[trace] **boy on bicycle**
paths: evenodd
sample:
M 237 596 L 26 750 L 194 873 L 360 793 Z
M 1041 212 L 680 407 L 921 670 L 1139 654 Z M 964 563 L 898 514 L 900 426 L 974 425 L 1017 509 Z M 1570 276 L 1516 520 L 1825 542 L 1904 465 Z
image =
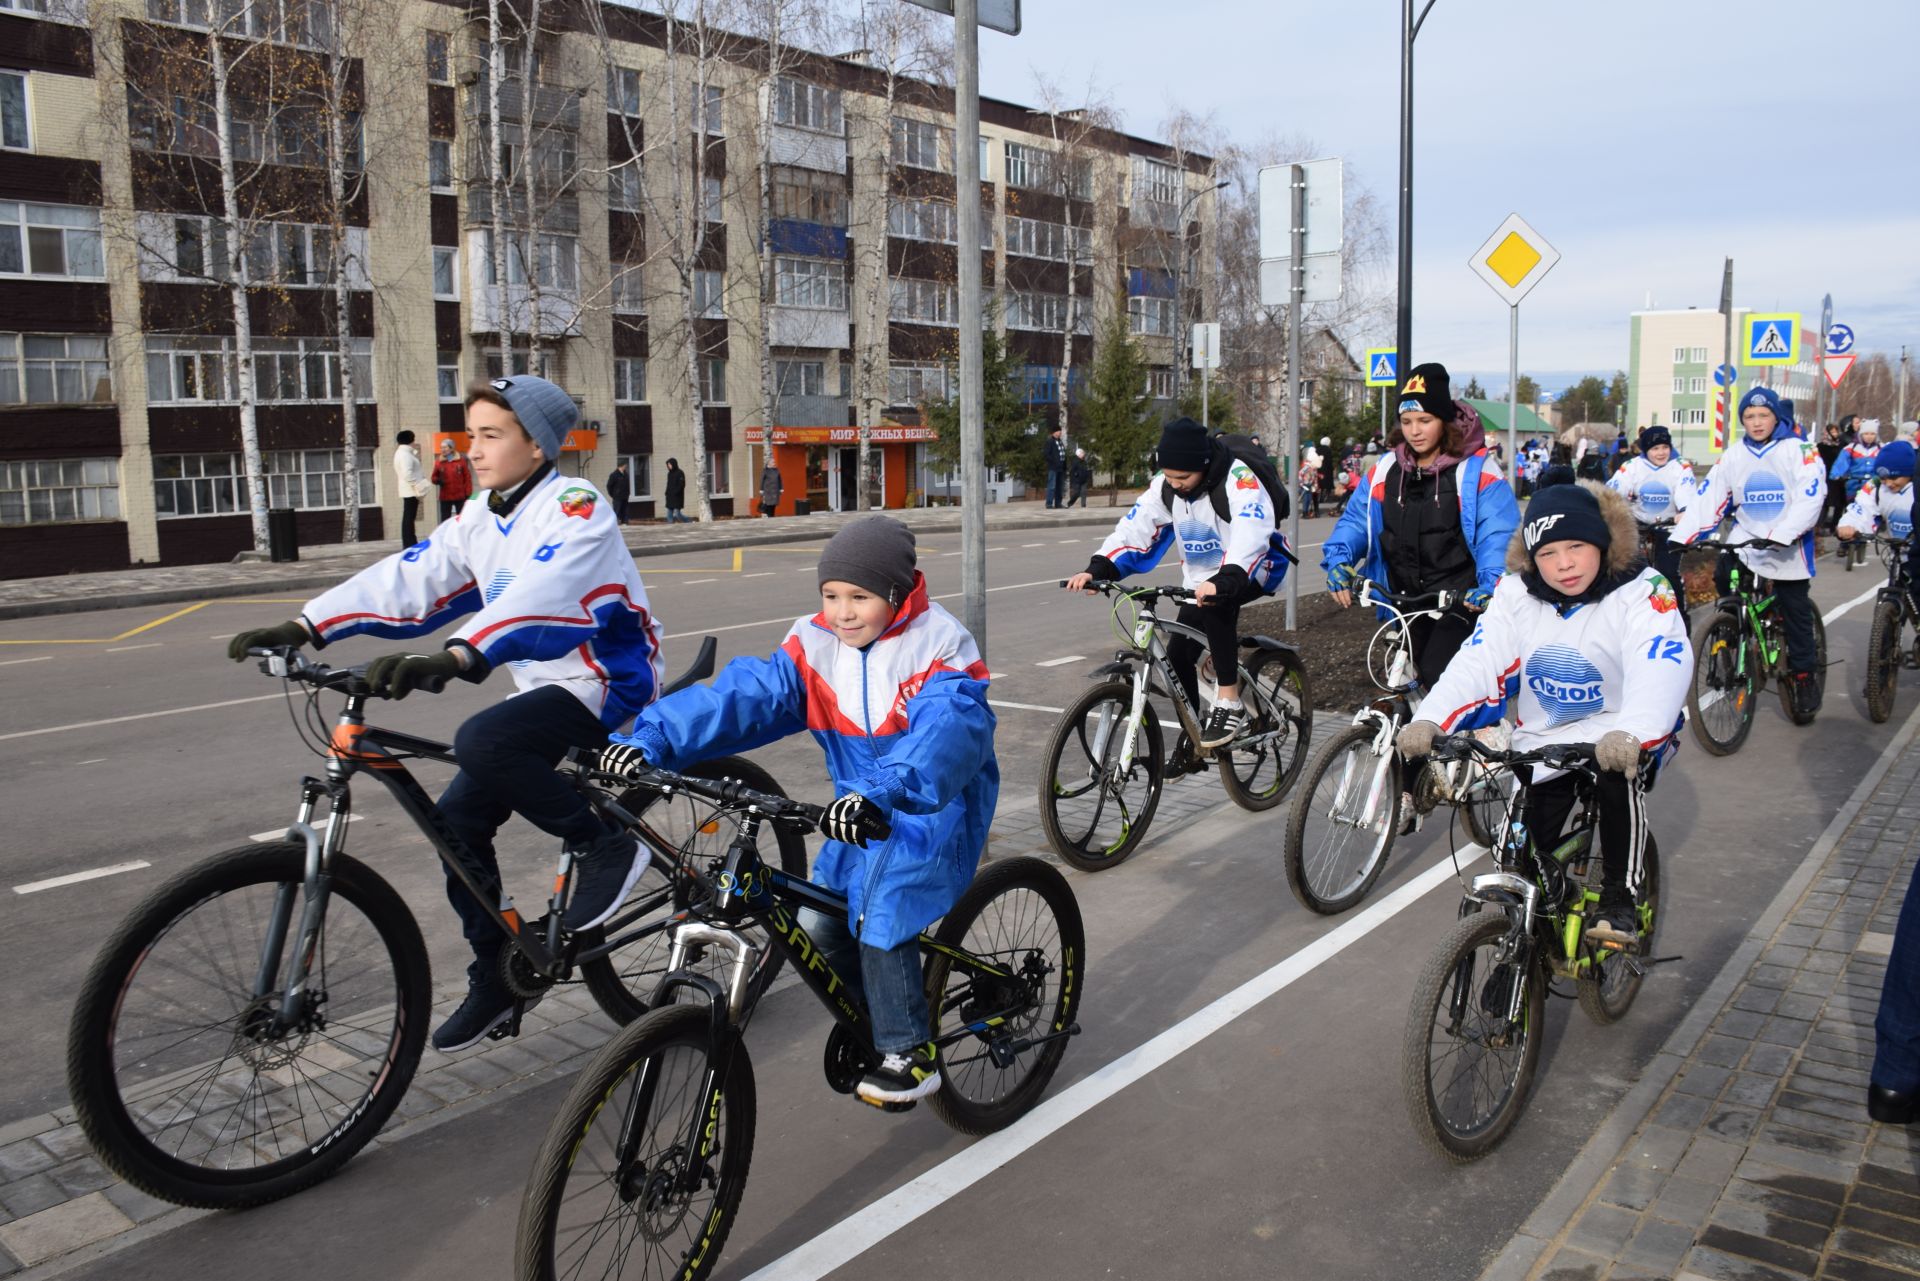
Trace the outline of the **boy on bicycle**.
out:
M 1809 595 L 1814 569 L 1813 529 L 1822 506 L 1825 479 L 1816 443 L 1801 439 L 1795 432 L 1790 401 L 1783 401 L 1768 387 L 1754 387 L 1741 397 L 1738 410 L 1743 433 L 1713 467 L 1694 502 L 1681 514 L 1669 536 L 1680 547 L 1712 536 L 1731 511 L 1740 537 L 1786 544 L 1782 549 L 1747 547 L 1735 553 L 1753 574 L 1770 580 L 1786 633 L 1792 698 L 1801 715 L 1810 719 L 1820 706 L 1821 692 L 1813 673 L 1819 661 L 1814 629 L 1814 608 Z M 1725 561 L 1716 577 L 1725 591 Z
M 1647 528 L 1650 564 L 1672 584 L 1681 584 L 1680 553 L 1670 540 L 1669 532 L 1677 516 L 1686 510 L 1699 489 L 1690 462 L 1676 455 L 1668 428 L 1656 424 L 1640 430 L 1637 440 L 1639 453 L 1618 469 L 1606 484 L 1626 498 L 1636 521 Z M 1680 593 L 1682 619 L 1686 618 L 1684 593 Z
M 1873 476 L 1859 488 L 1839 521 L 1836 532 L 1842 540 L 1868 537 L 1883 528 L 1888 540 L 1905 542 L 1912 534 L 1913 480 L 1916 457 L 1915 447 L 1907 441 L 1895 441 L 1880 448 L 1874 462 Z
M 1596 942 L 1627 947 L 1638 937 L 1633 891 L 1639 882 L 1645 830 L 1641 796 L 1677 735 L 1693 669 L 1693 654 L 1680 618 L 1675 585 L 1638 559 L 1636 526 L 1624 499 L 1595 482 L 1546 487 L 1531 501 L 1508 552 L 1508 569 L 1473 632 L 1397 740 L 1400 751 L 1411 758 L 1430 752 L 1435 736 L 1493 724 L 1517 700 L 1513 749 L 1526 752 L 1551 743 L 1592 741 L 1601 773 L 1597 782 L 1603 876 L 1601 898 L 1585 934 Z M 1537 846 L 1548 847 L 1557 839 L 1578 796 L 1577 778 L 1537 767 L 1526 820 Z
M 838 797 L 828 809 L 812 879 L 848 898 L 848 921 L 803 910 L 800 921 L 840 975 L 856 977 L 865 994 L 879 1066 L 858 1083 L 857 1097 L 876 1106 L 911 1102 L 937 1092 L 941 1083 L 916 935 L 948 912 L 970 882 L 982 854 L 997 797 L 998 773 L 992 742 L 996 718 L 987 703 L 987 672 L 972 637 L 952 615 L 929 599 L 909 528 L 888 516 L 871 516 L 846 525 L 828 541 L 818 564 L 822 610 L 795 622 L 780 647 L 768 658 L 736 657 L 710 683 L 669 695 L 641 713 L 630 735 L 616 735 L 599 762 L 609 774 L 630 774 L 649 765 L 671 770 L 711 757 L 746 751 L 808 729 L 821 744 Z M 865 838 L 877 817 L 891 823 L 891 836 L 868 848 Z
M 475 385 L 465 399 L 470 461 L 481 492 L 424 539 L 311 600 L 296 620 L 234 636 L 228 655 L 244 662 L 248 648 L 331 643 L 360 634 L 402 639 L 427 635 L 469 614 L 438 651 L 388 654 L 371 662 L 366 675 L 376 694 L 398 699 L 438 678 L 481 682 L 497 667 L 510 665 L 517 695 L 469 718 L 454 736 L 460 769 L 436 807 L 489 883 L 501 881 L 494 835 L 514 812 L 563 842 L 574 869 L 562 920 L 570 932 L 593 928 L 612 916 L 646 866 L 649 854 L 628 832 L 605 824 L 554 767 L 572 747 L 598 747 L 657 695 L 660 637 L 640 578 L 607 501 L 590 482 L 556 473 L 562 442 L 578 420 L 578 406 L 562 388 L 542 378 L 520 375 Z M 505 933 L 448 868 L 448 893 L 473 952 L 466 999 L 431 1036 L 436 1050 L 464 1050 L 508 1023 L 517 1003 L 499 970 Z
M 1170 545 L 1180 548 L 1183 585 L 1195 594 L 1195 604 L 1180 606 L 1176 621 L 1204 633 L 1219 687 L 1214 706 L 1202 728 L 1200 750 L 1208 752 L 1230 743 L 1248 723 L 1238 684 L 1238 619 L 1242 606 L 1274 590 L 1284 578 L 1288 562 L 1273 546 L 1277 518 L 1274 499 L 1249 465 L 1223 447 L 1202 425 L 1182 416 L 1164 426 L 1157 453 L 1163 479 L 1148 486 L 1116 524 L 1086 569 L 1065 581 L 1067 590 L 1086 591 L 1094 580 L 1113 581 L 1156 568 Z M 1198 644 L 1179 635 L 1168 645 L 1168 659 L 1191 705 L 1198 711 Z
M 1875 473 L 1875 461 L 1881 449 L 1878 440 L 1880 425 L 1878 419 L 1861 419 L 1857 425 L 1855 439 L 1839 451 L 1829 471 L 1829 479 L 1842 483 L 1847 501 L 1852 502 L 1863 487 L 1871 481 Z M 1855 553 L 1852 537 L 1838 536 L 1837 558 L 1844 560 Z

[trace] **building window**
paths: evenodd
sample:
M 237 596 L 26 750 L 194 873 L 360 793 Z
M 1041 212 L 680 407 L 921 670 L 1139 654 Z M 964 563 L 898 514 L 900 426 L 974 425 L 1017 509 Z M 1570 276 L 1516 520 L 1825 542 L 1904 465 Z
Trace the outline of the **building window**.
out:
M 1692 394 L 1697 394 L 1704 393 L 1706 389 L 1706 378 L 1696 376 L 1689 379 L 1688 391 Z
M 652 497 L 651 477 L 651 456 L 647 454 L 619 455 L 619 461 L 627 463 L 631 490 L 631 499 L 636 500 L 644 500 Z
M 17 275 L 100 279 L 104 277 L 99 209 L 90 207 L 0 202 L 0 275 Z
M 1062 261 L 1082 261 L 1090 256 L 1090 230 L 1085 227 L 1069 227 L 1062 224 L 1011 216 L 1007 220 L 1006 242 L 1008 254 Z
M 906 278 L 896 278 L 889 281 L 889 315 L 891 319 L 927 324 L 944 325 L 957 325 L 956 291 L 954 286 L 935 281 Z
M 721 451 L 710 451 L 706 454 L 704 478 L 709 497 L 730 497 L 730 451 Z
M 723 125 L 723 92 L 720 86 L 707 85 L 705 89 L 706 107 L 704 124 L 706 134 L 713 136 L 723 136 L 725 132 Z
M 237 379 L 232 353 L 232 339 L 149 335 L 146 342 L 149 403 L 170 404 L 203 402 L 224 403 L 238 401 Z
M 426 73 L 429 83 L 444 85 L 451 83 L 449 37 L 446 33 L 429 31 L 425 36 L 425 61 Z
M 615 210 L 638 213 L 642 208 L 641 184 L 642 180 L 641 161 L 636 157 L 613 166 L 608 173 L 609 207 Z
M 0 73 L 0 147 L 15 149 L 29 149 L 31 145 L 26 90 L 26 76 L 21 73 Z
M 929 402 L 941 402 L 949 399 L 948 371 L 944 365 L 932 365 L 891 364 L 888 371 L 888 404 L 898 406 L 917 405 Z
M 726 382 L 727 362 L 724 358 L 706 358 L 698 362 L 700 393 L 703 404 L 727 404 Z
M 892 164 L 950 173 L 953 166 L 953 131 L 933 122 L 895 116 L 892 120 L 891 160 Z
M 723 319 L 723 277 L 721 271 L 709 270 L 694 270 L 693 275 L 695 313 L 697 317 L 712 319 Z
M 458 301 L 458 249 L 453 247 L 433 246 L 432 251 L 433 291 L 436 300 Z
M 644 403 L 647 399 L 646 359 L 641 357 L 616 357 L 613 362 L 614 376 L 614 400 L 618 403 Z
M 552 351 L 542 350 L 535 369 L 528 350 L 524 348 L 512 350 L 510 362 L 512 375 L 523 375 L 531 372 L 550 380 L 557 380 L 557 357 Z M 485 356 L 486 378 L 491 379 L 503 377 L 503 368 L 500 354 L 497 348 Z
M 87 8 L 84 0 L 0 0 L 0 12 L 10 12 L 33 18 L 42 18 L 52 21 L 83 26 L 87 24 Z
M 793 127 L 837 135 L 845 133 L 841 92 L 782 76 L 775 84 L 773 94 L 773 115 L 777 123 Z
M 1068 300 L 1065 295 L 1017 291 L 1007 294 L 1005 310 L 1007 328 L 1045 332 L 1063 332 L 1067 322 Z M 1087 307 L 1083 304 L 1076 309 L 1076 331 L 1088 333 L 1090 320 Z
M 775 366 L 777 393 L 783 396 L 803 396 L 818 397 L 825 394 L 824 362 L 814 361 L 776 360 Z
M 344 505 L 343 455 L 341 450 L 304 450 L 300 451 L 269 451 L 262 454 L 270 506 L 305 510 L 339 508 Z M 358 499 L 361 506 L 373 506 L 375 496 L 374 460 L 373 449 L 355 450 L 355 469 L 358 474 Z
M 1708 350 L 1705 346 L 1691 347 L 1691 363 L 1704 363 L 1708 358 Z
M 891 202 L 888 211 L 888 234 L 904 238 L 950 244 L 957 242 L 957 209 L 953 203 L 933 200 L 904 199 Z
M 451 141 L 446 139 L 430 139 L 428 143 L 429 151 L 429 180 L 432 191 L 451 192 L 454 188 Z
M 154 458 L 156 515 L 161 518 L 235 513 L 246 508 L 243 497 L 245 487 L 238 454 L 203 454 L 199 455 L 159 455 Z
M 120 519 L 118 460 L 113 458 L 0 462 L 0 525 L 107 520 Z
M 193 455 L 159 455 L 154 458 L 156 515 L 163 519 L 235 513 L 249 508 L 246 482 L 238 454 L 197 454 Z M 338 450 L 308 450 L 300 451 L 266 451 L 261 456 L 269 506 L 309 510 L 339 509 L 344 505 L 343 452 Z M 370 448 L 354 451 L 361 506 L 373 506 L 375 494 L 374 454 Z
M 1170 368 L 1150 368 L 1147 372 L 1146 394 L 1149 398 L 1159 400 L 1170 400 L 1174 398 L 1175 371 Z
M 724 222 L 723 195 L 723 179 L 721 175 L 711 174 L 703 174 L 703 190 L 704 218 L 709 224 Z
M 460 379 L 459 360 L 459 352 L 438 352 L 436 369 L 438 397 L 441 402 L 458 402 L 463 399 Z
M 848 195 L 843 175 L 783 167 L 773 170 L 771 192 L 772 214 L 773 218 L 844 227 L 848 220 Z
M 105 335 L 49 335 L 0 333 L 0 404 L 77 404 L 113 402 L 114 394 Z
M 1043 187 L 1049 179 L 1053 157 L 1051 153 L 1040 148 L 1009 141 L 1004 144 L 1005 170 L 1005 186 L 1030 188 Z
M 154 404 L 230 403 L 240 400 L 233 339 L 151 335 L 147 339 L 148 400 Z M 344 390 L 337 341 L 330 338 L 297 339 L 254 339 L 254 393 L 257 402 L 339 402 Z M 371 338 L 350 339 L 356 403 L 375 400 Z
M 607 70 L 607 110 L 611 113 L 634 117 L 640 115 L 640 72 L 636 69 L 611 66 Z
M 202 0 L 146 0 L 147 17 L 153 21 L 216 31 L 228 38 L 255 38 L 325 49 L 330 41 L 331 6 L 306 0 L 251 0 L 250 4 L 223 0 L 217 4 Z
M 571 291 L 576 288 L 577 240 L 571 236 L 542 234 L 534 238 L 538 281 L 541 288 Z M 509 285 L 522 286 L 528 284 L 527 253 L 527 236 L 514 234 L 510 239 L 507 256 Z M 482 233 L 486 264 L 485 279 L 489 287 L 497 283 L 491 228 Z
M 1685 390 L 1686 380 L 1684 376 L 1675 376 L 1672 381 L 1672 390 L 1673 394 L 1684 394 Z
M 1135 200 L 1158 204 L 1173 205 L 1179 202 L 1181 185 L 1178 171 L 1174 166 L 1145 158 L 1137 158 L 1139 162 L 1137 171 L 1140 187 L 1135 194 Z
M 1685 347 L 1677 347 L 1673 349 L 1673 364 L 1680 364 L 1687 363 L 1687 355 L 1688 349 Z
M 641 267 L 637 264 L 616 264 L 611 284 L 611 306 L 616 313 L 645 315 L 646 308 Z
M 801 258 L 780 256 L 775 258 L 775 301 L 778 305 L 815 309 L 844 310 L 848 304 L 844 263 L 838 260 Z
M 1127 306 L 1130 332 L 1139 335 L 1170 337 L 1175 332 L 1174 309 L 1172 299 L 1136 296 L 1127 298 Z

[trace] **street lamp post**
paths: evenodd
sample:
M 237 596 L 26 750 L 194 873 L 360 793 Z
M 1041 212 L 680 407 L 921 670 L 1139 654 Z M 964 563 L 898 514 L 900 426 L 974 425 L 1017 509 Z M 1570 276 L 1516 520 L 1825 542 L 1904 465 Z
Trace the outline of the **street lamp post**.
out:
M 1187 211 L 1196 199 L 1232 185 L 1223 179 L 1210 186 L 1191 191 L 1182 202 L 1177 213 L 1175 232 L 1177 244 L 1173 262 L 1173 293 L 1176 346 L 1176 361 L 1174 373 L 1174 391 L 1176 402 L 1184 389 L 1184 376 L 1190 360 L 1189 348 L 1190 330 L 1183 319 L 1182 300 L 1184 273 L 1182 269 L 1186 249 L 1184 229 Z
M 1399 222 L 1396 339 L 1398 368 L 1403 372 L 1412 367 L 1411 316 L 1411 291 L 1413 234 L 1412 217 L 1413 49 L 1415 40 L 1435 0 L 1426 0 L 1416 19 L 1414 11 L 1415 0 L 1403 0 L 1403 19 L 1401 61 L 1401 98 Z

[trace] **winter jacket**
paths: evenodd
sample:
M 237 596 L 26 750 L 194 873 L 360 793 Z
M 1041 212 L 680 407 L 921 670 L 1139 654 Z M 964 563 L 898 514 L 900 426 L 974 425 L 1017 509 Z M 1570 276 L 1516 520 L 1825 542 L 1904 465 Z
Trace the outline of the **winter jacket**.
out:
M 1878 532 L 1888 539 L 1899 541 L 1907 540 L 1912 535 L 1912 512 L 1915 490 L 1911 483 L 1897 493 L 1883 480 L 1868 480 L 1859 490 L 1839 521 L 1839 525 L 1851 529 L 1860 537 Z
M 474 478 L 470 463 L 463 457 L 456 456 L 452 458 L 437 458 L 431 475 L 432 483 L 438 487 L 440 501 L 452 503 L 463 502 L 472 495 L 474 487 Z
M 425 499 L 432 490 L 416 449 L 410 445 L 398 445 L 395 451 L 393 462 L 399 493 L 402 498 Z
M 1782 422 L 1768 440 L 1757 444 L 1743 434 L 1729 445 L 1700 488 L 1698 497 L 1679 517 L 1669 537 L 1674 543 L 1695 543 L 1713 535 L 1731 510 L 1736 524 L 1730 539 L 1759 538 L 1790 544 L 1786 550 L 1742 549 L 1738 554 L 1744 564 L 1757 575 L 1778 580 L 1807 580 L 1815 576 L 1812 530 L 1824 505 L 1825 485 L 1816 444 L 1799 439 L 1790 423 Z
M 1608 487 L 1626 498 L 1635 521 L 1651 525 L 1669 523 L 1685 510 L 1698 491 L 1698 484 L 1690 462 L 1671 454 L 1666 464 L 1655 466 L 1642 455 L 1629 460 L 1607 482 Z
M 913 937 L 947 912 L 970 882 L 985 846 L 1000 783 L 992 744 L 996 718 L 987 703 L 987 672 L 973 639 L 951 614 L 928 600 L 924 578 L 918 575 L 907 601 L 885 633 L 862 650 L 843 644 L 820 616 L 797 620 L 782 644 L 769 658 L 736 657 L 708 686 L 690 686 L 646 709 L 625 741 L 639 747 L 651 763 L 670 770 L 710 757 L 747 751 L 806 729 L 823 747 L 836 794 L 859 793 L 888 813 L 893 830 L 887 840 L 865 849 L 828 840 L 814 863 L 813 880 L 847 896 L 855 936 L 872 947 L 891 948 Z
M 1674 746 L 1695 662 L 1673 584 L 1637 560 L 1637 532 L 1625 499 L 1593 482 L 1580 482 L 1598 497 L 1612 537 L 1598 581 L 1577 601 L 1562 597 L 1534 575 L 1519 532 L 1511 538 L 1504 576 L 1475 629 L 1422 702 L 1417 717 L 1452 733 L 1495 723 L 1511 709 L 1514 715 L 1513 749 L 1526 752 L 1559 741 L 1589 743 L 1616 729 L 1631 733 L 1648 751 Z M 1555 772 L 1536 768 L 1536 780 Z
M 471 615 L 445 643 L 464 646 L 481 661 L 470 673 L 482 676 L 493 667 L 510 664 L 515 685 L 522 692 L 558 683 L 610 727 L 622 726 L 656 697 L 660 671 L 660 630 L 609 504 L 589 481 L 549 473 L 526 491 L 505 519 L 491 511 L 484 492 L 413 547 L 387 558 L 308 602 L 302 615 L 322 645 L 360 634 L 402 639 L 430 635 L 458 617 Z
M 1273 549 L 1274 511 L 1259 479 L 1245 463 L 1235 458 L 1222 473 L 1219 485 L 1226 487 L 1231 518 L 1223 521 L 1214 508 L 1210 487 L 1187 499 L 1174 491 L 1170 508 L 1163 497 L 1171 488 L 1157 477 L 1122 516 L 1087 567 L 1095 578 L 1116 579 L 1153 570 L 1176 542 L 1180 550 L 1183 585 L 1190 590 L 1212 580 L 1223 593 L 1235 590 L 1251 580 L 1265 592 L 1283 581 L 1289 562 Z
M 1848 493 L 1852 495 L 1864 484 L 1873 478 L 1875 460 L 1879 452 L 1879 445 L 1863 445 L 1856 442 L 1842 449 L 1835 459 L 1828 473 L 1830 479 L 1844 482 Z
M 607 479 L 606 494 L 616 503 L 626 502 L 629 498 L 631 493 L 631 482 L 627 473 L 616 468 Z
M 684 509 L 685 503 L 686 477 L 683 469 L 674 467 L 668 469 L 665 481 L 663 500 L 664 507 L 674 510 Z
M 1044 456 L 1046 468 L 1051 472 L 1062 469 L 1065 457 L 1064 448 L 1059 438 L 1050 434 L 1045 444 Z
M 778 504 L 783 491 L 782 475 L 775 467 L 763 468 L 759 485 L 759 495 L 761 503 L 770 507 Z

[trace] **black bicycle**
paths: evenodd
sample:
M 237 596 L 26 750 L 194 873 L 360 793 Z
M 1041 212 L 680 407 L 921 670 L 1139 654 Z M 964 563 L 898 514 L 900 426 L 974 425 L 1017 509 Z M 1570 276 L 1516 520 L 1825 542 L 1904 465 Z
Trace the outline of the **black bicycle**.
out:
M 68 1030 L 67 1074 L 78 1120 L 106 1166 L 137 1188 L 179 1205 L 240 1208 L 297 1193 L 334 1172 L 378 1132 L 408 1088 L 422 1051 L 432 1007 L 428 957 L 417 923 L 397 891 L 366 864 L 346 853 L 353 777 L 366 772 L 384 785 L 466 890 L 508 933 L 500 975 L 520 1001 L 497 1037 L 517 1033 L 520 1013 L 556 984 L 579 978 L 611 1017 L 627 1023 L 646 1011 L 666 965 L 665 930 L 698 891 L 697 870 L 719 846 L 707 815 L 676 797 L 631 792 L 620 806 L 585 788 L 596 810 L 623 823 L 653 852 L 652 863 L 613 919 L 593 930 L 570 934 L 559 923 L 572 880 L 571 862 L 562 854 L 546 916 L 528 922 L 447 827 L 405 761 L 455 761 L 448 745 L 367 724 L 364 668 L 326 668 L 289 648 L 254 651 L 264 671 L 307 689 L 305 716 L 294 719 L 325 762 L 324 777 L 304 777 L 294 821 L 283 838 L 233 848 L 194 865 L 154 891 L 110 937 L 84 980 Z M 755 765 L 728 757 L 689 771 L 778 793 L 778 785 Z M 778 833 L 779 864 L 797 875 L 807 866 L 802 837 Z M 713 642 L 708 637 L 695 664 L 674 689 L 712 674 Z M 330 735 L 317 705 L 322 690 L 346 695 Z M 749 977 L 757 988 L 772 980 L 782 955 L 769 949 Z
M 823 809 L 745 787 L 647 770 L 633 782 L 641 792 L 702 797 L 735 834 L 723 858 L 713 861 L 703 879 L 708 895 L 676 916 L 670 972 L 661 982 L 652 1013 L 623 1029 L 593 1057 L 554 1116 L 529 1175 L 516 1237 L 517 1277 L 529 1281 L 632 1275 L 695 1281 L 715 1268 L 744 1193 L 756 1123 L 755 1082 L 743 1034 L 764 988 L 750 981 L 767 949 L 784 956 L 834 1020 L 823 1064 L 830 1088 L 844 1095 L 877 1063 L 864 1004 L 803 927 L 799 908 L 845 919 L 846 899 L 794 875 L 765 867 L 758 849 L 762 829 L 798 832 L 817 829 Z M 1017 856 L 985 865 L 945 918 L 918 939 L 943 1084 L 928 1103 L 949 1127 L 977 1136 L 1009 1125 L 1038 1102 L 1074 1034 L 1083 981 L 1084 935 L 1076 900 L 1060 873 L 1040 860 Z M 725 957 L 729 974 L 724 982 L 694 966 L 703 954 Z M 755 924 L 767 927 L 764 947 L 747 931 Z M 884 839 L 884 824 L 874 824 L 867 839 Z
M 1877 536 L 1872 540 L 1889 573 L 1887 583 L 1876 594 L 1868 643 L 1865 698 L 1870 720 L 1882 724 L 1892 716 L 1898 672 L 1904 667 L 1920 667 L 1920 638 L 1910 652 L 1903 648 L 1903 630 L 1909 622 L 1920 623 L 1915 614 L 1907 568 L 1907 541 Z

